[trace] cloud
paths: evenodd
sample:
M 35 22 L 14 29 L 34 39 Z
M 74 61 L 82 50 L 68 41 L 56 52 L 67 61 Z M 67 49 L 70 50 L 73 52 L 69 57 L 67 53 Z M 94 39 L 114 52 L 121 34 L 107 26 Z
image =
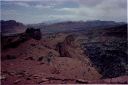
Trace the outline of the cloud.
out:
M 51 8 L 59 4 L 57 3 L 54 2 L 54 3 L 47 1 L 30 1 L 32 2 L 28 1 L 13 1 L 5 3 L 6 4 L 16 5 L 19 6 L 33 8 Z
M 16 12 L 14 13 L 13 11 L 14 15 L 12 15 L 8 13 L 8 16 L 5 17 L 10 18 L 9 16 L 17 16 L 18 21 L 21 17 L 19 19 L 19 16 L 17 15 L 20 10 L 21 12 L 19 13 L 24 14 L 21 16 L 23 17 L 22 21 L 33 22 L 31 21 L 37 22 L 42 21 L 57 20 L 55 19 L 66 20 L 96 20 L 94 19 L 99 20 L 97 19 L 104 20 L 121 21 L 126 21 L 127 17 L 127 0 L 40 0 L 42 1 L 34 0 L 27 0 L 23 1 L 24 0 L 20 1 L 13 1 L 7 2 L 8 4 L 3 6 L 5 6 L 7 8 L 7 5 L 10 4 L 12 5 L 8 8 L 10 11 L 13 8 Z M 26 7 L 28 8 L 26 9 L 20 9 L 19 11 L 19 6 Z M 17 5 L 14 7 L 12 6 Z
M 30 7 L 30 5 L 26 3 L 22 2 L 19 2 L 15 3 L 16 5 L 26 7 Z
M 79 5 L 83 5 L 89 7 L 94 7 L 98 5 L 104 1 L 106 0 L 72 0 L 75 2 L 81 4 Z
M 3 1 L 42 1 L 40 0 L 0 0 Z
M 54 7 L 54 3 L 53 5 L 47 5 L 37 4 L 33 6 L 33 7 L 41 9 L 52 8 Z
M 13 15 L 17 13 L 15 10 L 5 10 L 3 11 L 2 9 L 1 15 Z
M 86 0 L 88 1 L 84 0 L 79 1 L 79 4 L 82 4 L 77 8 L 68 8 L 64 7 L 66 8 L 55 9 L 60 12 L 65 11 L 67 13 L 71 13 L 73 17 L 74 16 L 76 16 L 72 19 L 74 19 L 74 18 L 79 20 L 80 19 L 85 20 L 89 19 L 90 20 L 100 19 L 101 20 L 107 20 L 122 21 L 126 21 L 127 15 L 127 5 L 125 0 Z M 88 3 L 90 3 L 91 5 L 89 6 L 89 4 L 88 5 L 88 7 L 86 4 Z M 91 1 L 99 1 L 97 2 L 93 2 L 91 3 Z M 92 4 L 94 5 L 92 6 L 91 6 Z
M 41 5 L 37 5 L 34 7 L 39 8 L 43 8 L 45 7 Z
M 17 5 L 16 6 L 28 7 L 32 6 L 28 3 L 19 1 L 2 1 L 1 4 L 6 6 L 10 5 L 13 6 Z

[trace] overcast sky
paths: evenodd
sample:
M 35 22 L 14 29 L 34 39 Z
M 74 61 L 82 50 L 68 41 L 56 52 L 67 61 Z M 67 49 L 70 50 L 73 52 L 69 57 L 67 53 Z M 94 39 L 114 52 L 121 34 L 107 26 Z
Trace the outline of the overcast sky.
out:
M 40 22 L 56 20 L 63 21 L 68 20 L 75 21 L 84 20 L 82 21 L 91 20 L 98 20 L 115 21 L 119 21 L 117 22 L 123 21 L 127 22 L 127 0 L 20 0 L 22 1 L 16 0 L 2 0 L 1 3 L 1 19 L 6 20 L 15 20 L 24 23 L 40 23 Z

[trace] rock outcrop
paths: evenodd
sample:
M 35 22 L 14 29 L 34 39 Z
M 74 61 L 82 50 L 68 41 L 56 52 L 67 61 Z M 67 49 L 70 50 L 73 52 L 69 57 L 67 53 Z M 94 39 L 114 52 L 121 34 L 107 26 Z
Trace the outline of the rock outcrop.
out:
M 66 37 L 64 41 L 65 46 L 66 45 L 73 46 L 73 41 L 74 43 L 75 39 L 73 35 L 70 35 Z
M 63 43 L 59 43 L 56 45 L 56 49 L 59 53 L 61 57 L 70 57 L 70 55 L 68 51 L 67 50 L 67 46 Z
M 14 20 L 4 21 L 2 20 L 0 21 L 1 25 L 1 30 L 2 34 L 7 34 L 5 35 L 10 34 L 22 33 L 26 30 L 26 26 L 24 24 L 17 22 Z
M 2 49 L 10 48 L 14 48 L 18 46 L 20 44 L 32 38 L 38 40 L 40 40 L 42 35 L 41 36 L 41 32 L 40 29 L 29 28 L 26 30 L 27 31 L 23 33 L 10 36 L 3 36 L 1 37 L 2 45 Z
M 56 45 L 56 49 L 59 53 L 61 57 L 71 57 L 69 50 L 69 48 L 73 46 L 73 41 L 74 43 L 75 39 L 73 35 L 68 35 L 63 42 L 61 42 Z
M 40 29 L 28 28 L 25 33 L 26 33 L 26 35 L 37 40 L 40 40 L 42 35 L 41 36 L 41 32 Z

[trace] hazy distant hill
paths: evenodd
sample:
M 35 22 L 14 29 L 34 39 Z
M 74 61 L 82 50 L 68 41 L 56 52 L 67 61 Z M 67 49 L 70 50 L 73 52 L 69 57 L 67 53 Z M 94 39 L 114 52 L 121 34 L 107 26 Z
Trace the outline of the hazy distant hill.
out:
M 0 23 L 1 21 L 1 30 L 2 34 L 10 34 L 21 33 L 25 31 L 26 27 L 26 26 L 21 23 L 17 22 L 14 20 L 5 21 L 1 20 Z
M 24 24 L 17 22 L 14 20 L 5 21 L 1 20 L 1 28 L 2 34 L 11 34 L 20 33 L 24 32 L 27 27 L 39 28 L 41 29 L 43 33 L 48 33 L 63 32 L 77 31 L 82 30 L 92 29 L 99 28 L 105 28 L 117 26 L 125 23 L 122 22 L 106 21 L 95 20 L 91 21 L 72 21 L 56 22 L 56 20 L 54 24 L 54 22 L 49 23 L 45 22 L 47 23 L 30 24 L 29 24 L 25 26 Z
M 29 26 L 36 28 L 41 28 L 43 32 L 56 32 L 71 31 L 75 31 L 88 29 L 101 28 L 106 28 L 116 26 L 123 24 L 125 24 L 123 22 L 119 22 L 109 21 L 105 21 L 96 20 L 92 21 L 85 21 L 87 22 L 81 21 L 68 21 L 56 23 L 50 24 L 43 23 L 37 24 L 32 24 L 28 26 L 31 27 Z

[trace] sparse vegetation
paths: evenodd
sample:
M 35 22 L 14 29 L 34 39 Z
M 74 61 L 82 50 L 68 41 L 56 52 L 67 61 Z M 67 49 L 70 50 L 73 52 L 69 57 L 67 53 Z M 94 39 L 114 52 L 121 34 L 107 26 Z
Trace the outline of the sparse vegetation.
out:
M 54 60 L 54 56 L 52 52 L 49 52 L 46 56 L 42 56 L 38 58 L 38 61 L 45 63 L 49 63 L 48 64 L 52 62 Z

